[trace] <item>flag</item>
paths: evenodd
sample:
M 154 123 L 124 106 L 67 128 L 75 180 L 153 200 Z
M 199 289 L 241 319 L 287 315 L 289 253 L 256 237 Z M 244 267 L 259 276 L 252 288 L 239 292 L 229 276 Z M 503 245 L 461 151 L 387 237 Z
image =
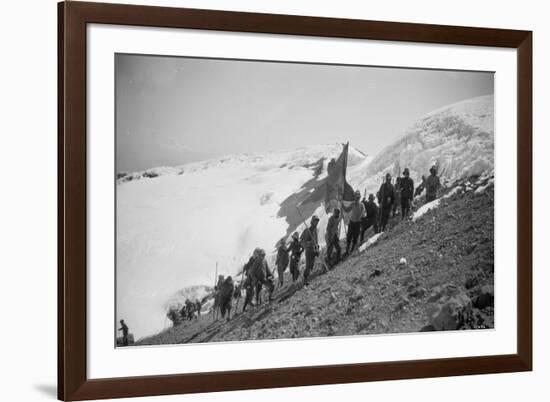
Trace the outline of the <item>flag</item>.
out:
M 324 173 L 324 164 L 325 158 L 321 158 L 315 164 L 313 177 L 309 180 L 296 192 L 292 194 L 281 202 L 277 216 L 285 218 L 288 224 L 287 236 L 303 225 L 302 216 L 308 218 L 318 211 L 318 208 L 324 208 L 328 215 L 332 212 L 334 208 L 339 207 L 343 204 L 347 206 L 353 201 L 354 193 L 352 187 L 345 181 L 348 153 L 348 144 L 345 144 L 342 152 L 337 159 L 333 158 L 327 165 L 327 177 L 320 179 L 321 174 Z M 324 230 L 324 226 L 320 229 Z
M 328 176 L 326 182 L 325 211 L 329 213 L 335 208 L 340 206 L 343 201 L 346 204 L 354 200 L 354 191 L 353 189 L 346 180 L 346 176 L 349 142 L 343 146 L 343 150 L 337 159 L 333 159 L 328 163 L 327 170 Z

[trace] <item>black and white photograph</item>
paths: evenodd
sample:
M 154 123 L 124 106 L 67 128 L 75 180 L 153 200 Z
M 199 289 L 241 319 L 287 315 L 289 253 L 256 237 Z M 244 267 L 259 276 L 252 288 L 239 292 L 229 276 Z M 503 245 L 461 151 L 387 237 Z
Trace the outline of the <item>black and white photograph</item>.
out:
M 121 54 L 115 55 L 115 307 L 114 337 L 117 347 L 215 342 L 257 341 L 340 336 L 360 336 L 427 332 L 494 329 L 494 204 L 494 73 L 490 71 L 464 71 L 270 61 Z

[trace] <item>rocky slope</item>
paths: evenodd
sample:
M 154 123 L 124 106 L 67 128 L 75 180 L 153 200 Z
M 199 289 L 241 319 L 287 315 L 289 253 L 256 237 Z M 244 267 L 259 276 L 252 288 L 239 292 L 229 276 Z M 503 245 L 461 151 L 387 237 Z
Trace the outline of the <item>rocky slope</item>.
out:
M 314 278 L 308 288 L 302 288 L 301 283 L 291 284 L 288 277 L 284 287 L 276 291 L 274 300 L 241 313 L 241 307 L 230 322 L 219 320 L 213 323 L 211 314 L 142 340 L 139 344 L 154 344 L 229 341 L 389 333 L 406 333 L 431 330 L 493 328 L 494 245 L 493 240 L 493 182 L 490 177 L 475 180 L 457 182 L 450 196 L 440 200 L 438 207 L 430 210 L 415 221 L 409 220 L 401 222 L 399 216 L 390 223 L 391 229 L 381 235 L 376 243 L 362 252 L 357 252 L 327 273 L 323 273 L 321 265 L 317 264 Z

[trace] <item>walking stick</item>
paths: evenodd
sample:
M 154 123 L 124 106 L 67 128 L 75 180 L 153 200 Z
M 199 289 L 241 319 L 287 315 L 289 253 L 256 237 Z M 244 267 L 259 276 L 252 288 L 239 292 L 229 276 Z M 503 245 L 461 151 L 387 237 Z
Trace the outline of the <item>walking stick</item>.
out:
M 296 208 L 301 219 L 309 234 L 311 239 L 314 243 L 315 247 L 319 250 L 319 254 L 320 253 L 320 249 L 318 244 L 314 239 L 312 235 L 312 233 L 309 228 L 305 222 L 305 220 L 298 207 L 297 205 Z M 324 260 L 320 254 L 320 257 L 322 263 L 325 270 L 326 271 L 328 271 L 328 268 Z
M 216 262 L 215 274 L 214 281 L 214 296 L 213 315 L 213 321 L 216 321 L 217 317 L 217 307 L 216 303 L 217 299 L 217 295 L 219 291 L 220 290 L 216 288 L 217 284 L 218 268 L 218 263 Z

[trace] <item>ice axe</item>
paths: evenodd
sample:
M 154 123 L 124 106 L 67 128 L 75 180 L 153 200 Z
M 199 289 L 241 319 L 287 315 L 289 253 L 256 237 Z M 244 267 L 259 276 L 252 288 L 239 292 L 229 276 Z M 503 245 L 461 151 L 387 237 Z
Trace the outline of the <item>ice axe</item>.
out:
M 216 262 L 215 274 L 214 281 L 214 303 L 212 311 L 213 313 L 213 320 L 216 321 L 217 317 L 217 312 L 216 299 L 217 293 L 219 290 L 220 289 L 216 289 L 217 284 L 218 268 L 218 263 Z
M 344 210 L 343 206 L 342 197 L 340 197 L 338 201 L 339 201 L 340 217 L 340 219 L 338 223 L 338 235 L 339 239 L 337 240 L 340 240 L 340 237 L 341 223 L 344 222 L 344 225 L 343 225 L 346 238 L 347 238 L 347 229 L 345 224 L 344 215 Z

